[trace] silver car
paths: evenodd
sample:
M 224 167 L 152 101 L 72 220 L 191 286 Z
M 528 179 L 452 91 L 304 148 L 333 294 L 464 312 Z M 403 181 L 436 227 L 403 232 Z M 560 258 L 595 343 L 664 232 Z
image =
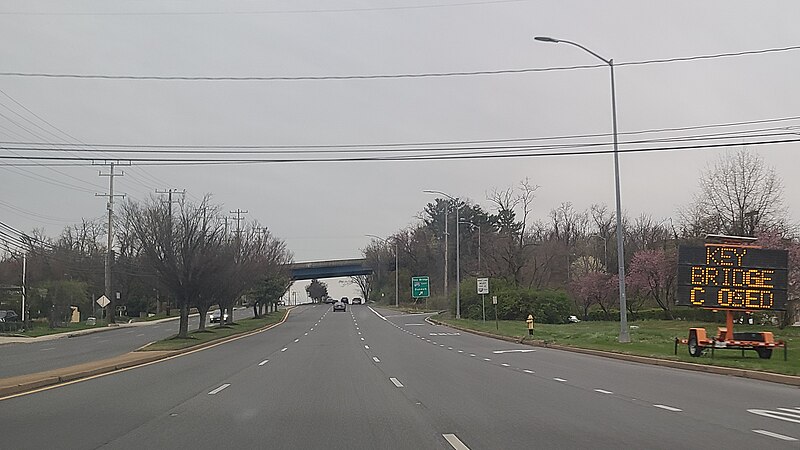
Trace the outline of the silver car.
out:
M 346 311 L 346 305 L 344 302 L 338 301 L 334 303 L 333 307 L 333 311 Z

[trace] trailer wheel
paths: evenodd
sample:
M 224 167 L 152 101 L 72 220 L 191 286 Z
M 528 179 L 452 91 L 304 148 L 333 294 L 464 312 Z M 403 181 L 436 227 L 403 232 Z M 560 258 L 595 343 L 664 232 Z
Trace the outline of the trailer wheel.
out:
M 701 356 L 703 349 L 702 347 L 698 345 L 698 341 L 697 334 L 696 330 L 690 330 L 688 342 L 688 349 L 690 356 L 697 357 Z
M 760 359 L 770 359 L 772 354 L 772 348 L 768 348 L 760 347 L 755 349 L 758 354 Z

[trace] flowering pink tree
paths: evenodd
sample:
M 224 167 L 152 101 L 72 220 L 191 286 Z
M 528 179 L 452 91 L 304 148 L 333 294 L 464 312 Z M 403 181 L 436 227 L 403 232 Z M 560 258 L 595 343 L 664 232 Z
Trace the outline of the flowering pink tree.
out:
M 662 308 L 669 319 L 673 318 L 671 308 L 674 301 L 677 273 L 677 256 L 673 251 L 656 250 L 642 250 L 635 253 L 631 261 L 629 272 L 626 278 L 627 285 L 631 287 L 633 291 L 653 300 Z
M 588 312 L 591 307 L 596 304 L 602 309 L 606 318 L 610 320 L 610 315 L 609 310 L 614 291 L 613 282 L 613 277 L 606 273 L 593 271 L 580 276 L 570 283 L 569 289 L 577 308 L 582 311 L 584 320 L 588 318 Z
M 789 300 L 786 311 L 781 322 L 781 326 L 786 326 L 790 323 L 800 319 L 798 316 L 800 313 L 800 242 L 797 238 L 791 239 L 782 238 L 780 232 L 764 232 L 757 235 L 758 240 L 757 244 L 764 248 L 779 249 L 784 249 L 788 251 L 789 260 L 788 271 L 788 296 Z

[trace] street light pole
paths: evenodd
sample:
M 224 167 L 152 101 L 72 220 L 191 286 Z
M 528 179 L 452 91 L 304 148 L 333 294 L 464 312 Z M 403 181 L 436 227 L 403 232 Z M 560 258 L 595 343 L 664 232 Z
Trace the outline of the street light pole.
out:
M 460 308 L 460 264 L 459 225 L 458 227 L 459 219 L 459 210 L 460 210 L 457 199 L 441 191 L 431 190 L 423 190 L 426 193 L 442 195 L 454 202 L 456 211 L 456 284 L 457 282 L 456 291 L 456 318 L 461 319 Z M 445 239 L 447 239 L 447 233 L 445 233 Z M 447 274 L 445 274 L 445 281 L 447 277 Z
M 612 112 L 613 142 L 615 185 L 617 250 L 618 256 L 619 291 L 620 315 L 620 325 L 619 342 L 624 343 L 631 342 L 627 320 L 627 311 L 625 285 L 624 245 L 623 240 L 620 179 L 619 172 L 619 163 L 618 140 L 615 84 L 614 66 L 613 59 L 606 59 L 589 49 L 575 42 L 537 35 L 534 40 L 550 43 L 565 43 L 579 48 L 596 57 L 609 66 L 610 70 Z
M 395 257 L 395 307 L 399 307 L 399 253 L 398 248 L 397 239 L 398 238 L 394 237 Z M 378 239 L 382 241 L 388 245 L 388 239 L 382 238 L 378 236 L 370 234 L 367 234 L 366 236 Z

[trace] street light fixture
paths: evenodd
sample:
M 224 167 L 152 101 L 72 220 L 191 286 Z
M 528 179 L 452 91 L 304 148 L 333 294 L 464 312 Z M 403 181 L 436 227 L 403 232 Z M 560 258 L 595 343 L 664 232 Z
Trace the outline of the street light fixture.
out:
M 477 262 L 478 264 L 477 269 L 479 276 L 481 273 L 481 226 L 477 225 L 470 221 L 463 221 L 463 220 L 458 223 L 470 225 L 474 229 L 478 229 L 478 255 Z
M 457 224 L 456 229 L 456 281 L 457 285 L 456 294 L 456 318 L 461 319 L 460 308 L 460 250 L 459 227 Z M 456 213 L 456 225 L 459 221 L 459 207 L 457 199 L 441 191 L 433 190 L 423 190 L 425 193 L 442 195 L 454 202 Z M 447 273 L 445 273 L 445 281 L 447 277 Z
M 589 49 L 580 44 L 571 41 L 552 38 L 553 37 L 539 36 L 533 38 L 537 41 L 549 43 L 565 43 L 579 48 L 599 59 L 609 66 L 610 70 L 612 112 L 613 142 L 615 181 L 616 217 L 617 248 L 619 283 L 620 325 L 619 342 L 624 343 L 630 342 L 630 337 L 627 320 L 627 312 L 625 286 L 625 276 L 624 253 L 623 234 L 621 217 L 622 217 L 620 193 L 620 186 L 618 144 L 617 120 L 615 90 L 614 64 L 612 59 L 606 59 Z
M 395 307 L 399 307 L 399 260 L 398 255 L 399 255 L 397 242 L 397 238 L 393 237 L 394 238 L 395 252 Z M 378 236 L 370 234 L 367 234 L 366 236 L 378 239 L 388 245 L 388 239 L 382 238 Z M 369 299 L 365 299 L 366 302 Z

